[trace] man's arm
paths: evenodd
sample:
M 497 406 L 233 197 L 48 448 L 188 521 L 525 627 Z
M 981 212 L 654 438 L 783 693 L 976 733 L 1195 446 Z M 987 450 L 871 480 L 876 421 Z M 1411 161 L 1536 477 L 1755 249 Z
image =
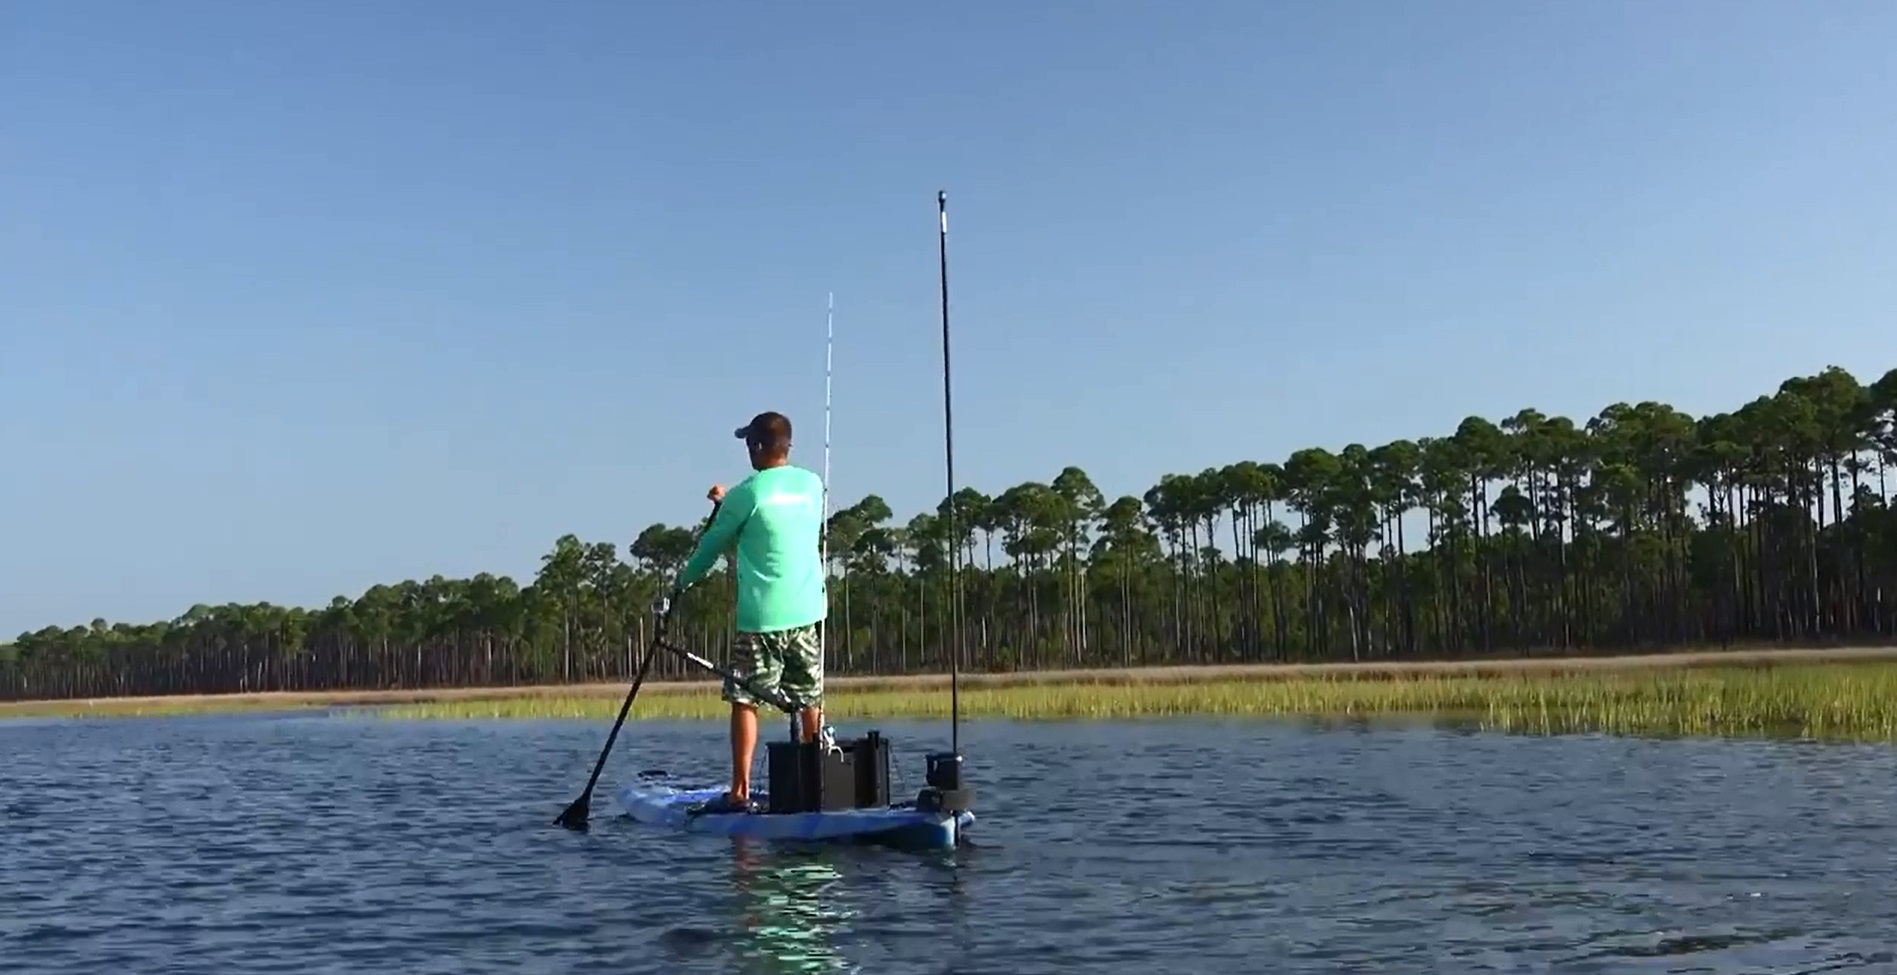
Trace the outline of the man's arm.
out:
M 744 522 L 754 510 L 755 496 L 748 481 L 736 486 L 726 493 L 717 512 L 701 537 L 696 550 L 679 575 L 676 587 L 681 592 L 697 582 L 709 571 L 719 556 L 730 550 L 735 568 L 737 535 Z

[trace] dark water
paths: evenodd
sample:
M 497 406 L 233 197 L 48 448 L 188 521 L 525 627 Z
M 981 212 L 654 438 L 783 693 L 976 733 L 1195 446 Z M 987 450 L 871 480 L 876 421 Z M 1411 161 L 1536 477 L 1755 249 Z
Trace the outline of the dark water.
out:
M 790 851 L 670 834 L 621 819 L 603 786 L 590 835 L 554 829 L 549 820 L 578 793 L 606 730 L 598 723 L 399 723 L 365 718 L 248 717 L 70 722 L 0 722 L 0 971 L 16 975 L 231 973 L 873 972 L 877 973 L 1740 972 L 1897 972 L 1897 756 L 1888 748 L 1751 742 L 1512 738 L 1421 729 L 1323 730 L 1276 723 L 976 724 L 963 733 L 982 801 L 977 848 L 933 857 L 867 850 Z M 629 725 L 606 782 L 658 762 L 718 777 L 723 725 Z M 941 726 L 889 723 L 905 788 L 919 786 L 921 749 L 943 745 Z

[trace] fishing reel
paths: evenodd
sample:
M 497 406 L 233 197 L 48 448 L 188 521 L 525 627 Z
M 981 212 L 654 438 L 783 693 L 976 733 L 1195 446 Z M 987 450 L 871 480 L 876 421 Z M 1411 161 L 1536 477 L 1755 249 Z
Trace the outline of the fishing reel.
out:
M 839 745 L 834 726 L 829 724 L 825 724 L 820 727 L 815 743 L 818 751 L 830 755 L 841 755 L 845 750 Z M 793 743 L 801 743 L 803 739 L 800 715 L 792 712 L 789 725 L 789 741 Z

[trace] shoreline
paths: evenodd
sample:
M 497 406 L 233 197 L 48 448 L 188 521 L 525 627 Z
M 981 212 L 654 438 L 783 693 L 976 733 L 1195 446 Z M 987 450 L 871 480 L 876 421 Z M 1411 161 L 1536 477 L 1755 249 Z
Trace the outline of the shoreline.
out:
M 1554 656 L 1359 663 L 1185 665 L 961 674 L 960 684 L 970 690 L 1100 685 L 1151 686 L 1297 681 L 1362 681 L 1438 677 L 1524 677 L 1703 668 L 1737 668 L 1897 661 L 1897 646 L 1872 647 L 1786 648 L 1669 651 L 1608 656 Z M 305 692 L 293 691 L 55 699 L 0 702 L 0 717 L 77 715 L 159 711 L 209 713 L 218 711 L 349 707 L 553 699 L 622 698 L 628 685 L 618 682 L 576 684 Z M 827 692 L 913 693 L 948 688 L 948 674 L 836 677 L 827 681 Z M 647 683 L 640 695 L 699 695 L 716 693 L 715 679 Z

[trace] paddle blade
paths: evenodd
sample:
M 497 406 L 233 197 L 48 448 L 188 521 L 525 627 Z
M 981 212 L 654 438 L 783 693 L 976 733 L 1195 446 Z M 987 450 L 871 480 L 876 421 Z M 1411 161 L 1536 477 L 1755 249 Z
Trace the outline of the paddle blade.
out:
M 582 795 L 565 809 L 555 820 L 555 824 L 571 830 L 583 832 L 587 830 L 590 807 L 590 796 Z

